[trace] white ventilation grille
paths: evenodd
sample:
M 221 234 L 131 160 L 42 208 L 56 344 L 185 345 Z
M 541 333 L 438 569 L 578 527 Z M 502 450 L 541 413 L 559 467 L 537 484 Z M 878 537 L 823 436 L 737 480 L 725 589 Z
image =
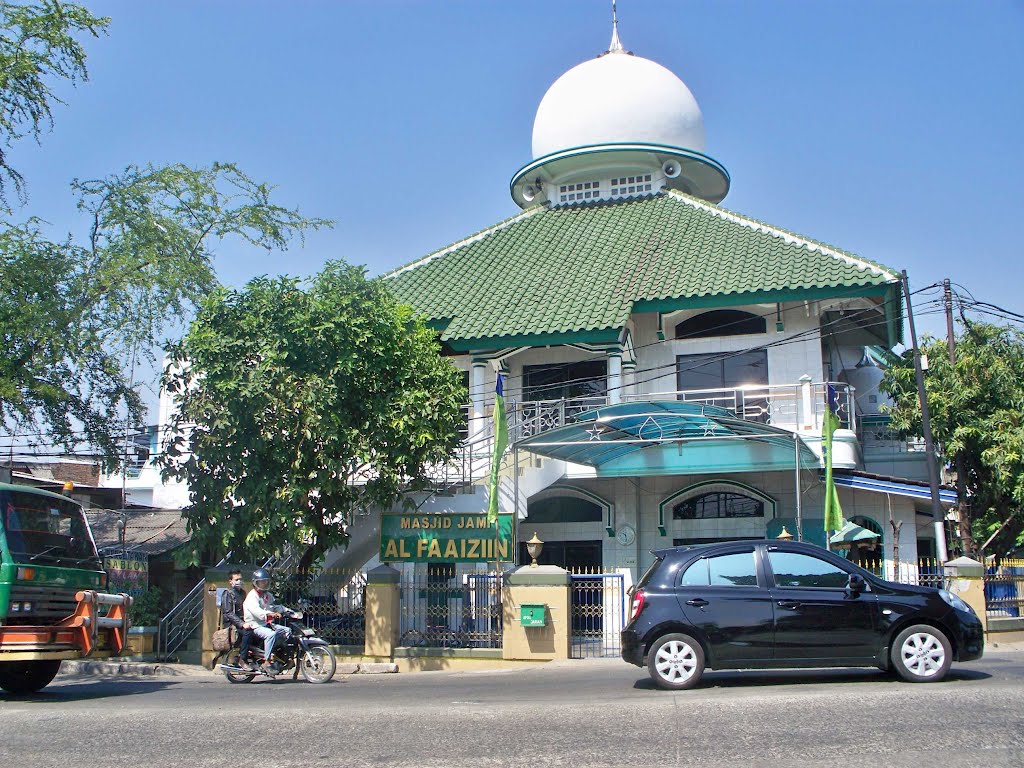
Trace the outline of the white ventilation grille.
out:
M 596 199 L 600 197 L 600 181 L 588 181 L 574 184 L 560 185 L 559 190 L 559 202 L 564 203 L 575 202 Z
M 611 197 L 634 195 L 652 191 L 652 177 L 650 173 L 645 175 L 627 176 L 611 179 Z

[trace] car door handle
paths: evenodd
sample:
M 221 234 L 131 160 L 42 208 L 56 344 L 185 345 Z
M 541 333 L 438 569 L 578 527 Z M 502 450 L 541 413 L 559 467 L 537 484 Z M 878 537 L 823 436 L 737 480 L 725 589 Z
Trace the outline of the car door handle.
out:
M 788 600 L 780 600 L 776 602 L 780 608 L 792 610 L 799 608 L 800 604 L 798 601 Z
M 709 604 L 708 601 L 701 598 L 696 598 L 685 601 L 687 605 L 697 607 L 703 607 Z

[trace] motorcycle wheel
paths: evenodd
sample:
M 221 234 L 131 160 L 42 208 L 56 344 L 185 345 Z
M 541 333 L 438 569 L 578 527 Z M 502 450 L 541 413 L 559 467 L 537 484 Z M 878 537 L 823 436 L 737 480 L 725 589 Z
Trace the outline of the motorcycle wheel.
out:
M 252 673 L 238 673 L 224 670 L 224 673 L 229 682 L 236 684 L 250 682 L 257 676 Z M 226 656 L 223 663 L 232 666 L 240 666 L 239 651 L 237 648 L 233 648 Z
M 300 649 L 300 665 L 303 676 L 307 682 L 318 684 L 327 682 L 331 680 L 336 670 L 336 660 L 333 652 L 328 646 L 313 646 L 303 653 Z

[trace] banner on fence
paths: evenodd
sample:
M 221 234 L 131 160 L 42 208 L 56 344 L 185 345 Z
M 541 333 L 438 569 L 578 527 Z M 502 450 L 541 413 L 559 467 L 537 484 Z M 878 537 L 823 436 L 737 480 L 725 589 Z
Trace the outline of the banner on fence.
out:
M 103 561 L 108 577 L 107 591 L 114 593 L 126 593 L 134 597 L 140 596 L 148 590 L 148 559 L 107 557 Z
M 487 513 L 479 514 L 395 514 L 382 516 L 380 547 L 380 560 L 386 562 L 480 562 L 509 561 L 515 558 L 512 545 L 512 514 L 503 514 L 498 516 L 498 530 L 487 522 Z

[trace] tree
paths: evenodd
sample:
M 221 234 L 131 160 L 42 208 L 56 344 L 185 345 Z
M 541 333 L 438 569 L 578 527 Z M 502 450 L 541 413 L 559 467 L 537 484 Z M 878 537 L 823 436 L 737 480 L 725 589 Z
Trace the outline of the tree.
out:
M 307 284 L 292 278 L 256 278 L 241 290 L 218 289 L 204 302 L 184 339 L 172 348 L 163 383 L 174 395 L 178 409 L 171 423 L 172 442 L 164 453 L 165 475 L 189 484 L 192 502 L 183 512 L 192 536 L 192 561 L 198 563 L 204 553 L 219 555 L 231 551 L 234 559 L 255 561 L 296 546 L 303 552 L 299 567 L 308 570 L 330 549 L 347 541 L 346 529 L 358 511 L 394 506 L 407 492 L 425 487 L 428 467 L 449 457 L 458 443 L 465 389 L 458 371 L 441 356 L 436 333 L 394 300 L 380 280 L 367 280 L 362 269 L 334 261 Z
M 946 341 L 926 338 L 921 345 L 930 363 L 925 375 L 933 434 L 953 466 L 963 466 L 965 476 L 957 478 L 961 497 L 959 533 L 966 553 L 977 554 L 980 546 L 1001 553 L 1020 543 L 1024 529 L 1024 340 L 1024 334 L 1017 328 L 966 322 L 956 342 L 956 365 L 950 365 Z M 903 433 L 921 434 L 921 418 L 911 350 L 903 355 L 902 364 L 889 368 L 882 386 L 896 401 L 890 413 L 892 426 Z
M 10 184 L 19 196 L 24 196 L 24 179 L 9 163 L 6 152 L 16 140 L 31 135 L 38 141 L 43 129 L 52 124 L 52 105 L 62 103 L 52 90 L 51 81 L 60 80 L 75 82 L 88 79 L 85 50 L 75 37 L 89 34 L 96 38 L 109 25 L 109 18 L 93 16 L 82 6 L 50 0 L 42 0 L 36 3 L 20 4 L 0 1 L 0 208 L 6 208 L 6 192 Z
M 131 425 L 142 421 L 141 399 L 127 373 L 134 355 L 148 356 L 167 323 L 187 316 L 196 301 L 216 287 L 211 246 L 216 241 L 233 235 L 262 248 L 286 248 L 291 239 L 331 222 L 306 218 L 271 201 L 271 188 L 250 179 L 233 164 L 218 164 L 198 170 L 181 165 L 127 169 L 124 173 L 96 181 L 73 181 L 79 208 L 88 218 L 88 233 L 80 242 L 71 236 L 59 241 L 48 240 L 38 219 L 0 229 L 0 426 L 41 434 L 69 450 L 84 442 L 99 448 L 110 467 L 118 464 L 117 440 L 124 434 L 125 417 Z

